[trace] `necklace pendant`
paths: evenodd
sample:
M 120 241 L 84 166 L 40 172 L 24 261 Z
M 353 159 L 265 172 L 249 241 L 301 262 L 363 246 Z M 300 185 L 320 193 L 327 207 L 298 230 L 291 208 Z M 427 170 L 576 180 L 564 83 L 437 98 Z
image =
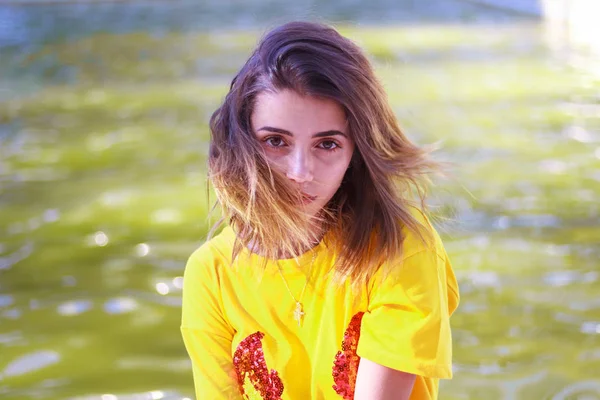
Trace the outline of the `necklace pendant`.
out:
M 301 303 L 297 301 L 296 304 L 296 306 L 294 312 L 294 318 L 297 322 L 299 327 L 301 326 L 301 324 L 303 317 L 305 314 Z

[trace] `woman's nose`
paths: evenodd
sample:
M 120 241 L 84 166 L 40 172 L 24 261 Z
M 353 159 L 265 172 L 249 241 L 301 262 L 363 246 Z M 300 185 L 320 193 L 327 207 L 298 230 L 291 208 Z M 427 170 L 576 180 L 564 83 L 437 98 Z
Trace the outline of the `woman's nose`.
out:
M 303 183 L 313 181 L 312 164 L 310 155 L 305 153 L 301 151 L 297 151 L 290 155 L 286 176 L 290 179 L 298 183 Z

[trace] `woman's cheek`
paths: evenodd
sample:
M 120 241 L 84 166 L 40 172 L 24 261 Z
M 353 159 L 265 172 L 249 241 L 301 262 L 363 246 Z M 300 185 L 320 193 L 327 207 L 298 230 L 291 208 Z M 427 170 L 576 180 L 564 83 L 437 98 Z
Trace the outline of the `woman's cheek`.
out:
M 267 159 L 271 166 L 281 170 L 285 173 L 284 169 L 286 165 L 286 161 L 285 157 L 280 151 L 271 149 L 267 151 L 266 152 Z

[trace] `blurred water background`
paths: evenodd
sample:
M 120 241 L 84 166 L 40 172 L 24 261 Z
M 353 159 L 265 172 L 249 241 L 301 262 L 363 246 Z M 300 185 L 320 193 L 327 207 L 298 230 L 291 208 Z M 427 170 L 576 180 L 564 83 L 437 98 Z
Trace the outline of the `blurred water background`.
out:
M 442 382 L 442 399 L 600 399 L 600 73 L 592 50 L 573 44 L 563 22 L 551 26 L 541 17 L 543 6 L 535 1 L 498 2 L 504 7 L 484 5 L 485 1 L 435 0 L 345 0 L 284 2 L 271 0 L 0 2 L 0 399 L 180 399 L 194 396 L 190 365 L 179 335 L 181 278 L 186 257 L 202 242 L 209 225 L 205 170 L 209 117 L 260 34 L 276 24 L 297 18 L 328 20 L 366 49 L 375 64 L 404 129 L 418 143 L 440 142 L 439 158 L 456 164 L 451 179 L 440 182 L 431 203 L 441 215 L 454 217 L 455 223 L 439 225 L 462 287 L 462 305 L 453 320 L 455 379 Z

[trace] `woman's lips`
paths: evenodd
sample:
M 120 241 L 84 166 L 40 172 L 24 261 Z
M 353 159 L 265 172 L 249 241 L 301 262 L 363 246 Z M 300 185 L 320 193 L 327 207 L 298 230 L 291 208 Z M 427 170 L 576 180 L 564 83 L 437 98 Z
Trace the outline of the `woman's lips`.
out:
M 313 196 L 303 192 L 301 194 L 301 203 L 305 205 L 308 204 L 309 204 L 316 200 L 317 196 Z

